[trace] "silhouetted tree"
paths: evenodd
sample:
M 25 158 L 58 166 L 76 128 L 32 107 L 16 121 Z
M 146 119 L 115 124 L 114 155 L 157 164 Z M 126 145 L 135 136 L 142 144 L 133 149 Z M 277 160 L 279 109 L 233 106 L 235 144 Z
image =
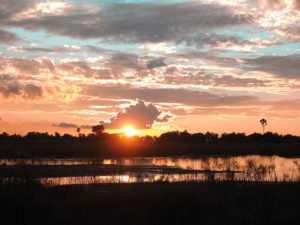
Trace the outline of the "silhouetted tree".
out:
M 267 132 L 263 135 L 265 136 L 263 137 L 265 142 L 274 143 L 278 143 L 282 142 L 283 139 L 281 134 L 280 136 L 278 133 Z
M 267 120 L 263 118 L 260 120 L 260 123 L 263 129 L 263 135 L 265 132 L 265 126 L 267 126 Z
M 170 142 L 174 141 L 178 141 L 179 133 L 179 131 L 169 131 L 171 132 L 166 132 L 162 134 L 161 135 L 159 138 L 160 141 L 170 141 Z
M 282 135 L 270 132 L 259 133 L 254 133 L 247 136 L 243 133 L 223 133 L 219 138 L 218 134 L 210 132 L 204 133 L 195 133 L 193 134 L 186 131 L 172 131 L 161 134 L 159 137 L 146 136 L 137 138 L 134 138 L 140 142 L 146 143 L 159 142 L 169 142 L 174 144 L 179 143 L 242 143 L 264 143 L 262 142 L 271 143 L 300 143 L 300 137 L 292 135 Z M 55 142 L 59 143 L 62 142 L 73 142 L 77 144 L 79 142 L 98 142 L 99 140 L 111 143 L 116 143 L 120 141 L 123 141 L 119 134 L 113 134 L 105 133 L 103 124 L 92 127 L 93 133 L 87 135 L 81 134 L 78 137 L 67 134 L 61 135 L 56 132 L 54 134 L 35 132 L 29 132 L 23 137 L 16 134 L 0 133 L 0 144 L 10 143 L 27 142 L 31 143 L 36 142 L 44 143 Z M 263 127 L 267 125 L 267 120 L 261 122 Z M 81 129 L 76 129 L 79 134 Z
M 0 140 L 8 140 L 9 138 L 9 134 L 5 132 L 4 131 L 1 135 L 0 133 Z
M 146 143 L 150 143 L 154 141 L 154 137 L 153 137 L 149 135 L 145 135 L 147 136 L 142 137 L 142 141 Z
M 248 140 L 247 135 L 246 137 L 245 133 L 238 133 L 232 132 L 234 133 L 226 133 L 222 134 L 221 138 L 220 136 L 220 141 L 225 142 L 230 142 L 234 143 L 247 142 Z
M 253 133 L 249 135 L 248 134 L 248 138 L 250 142 L 261 142 L 263 138 L 262 134 L 260 133 Z
M 63 140 L 70 140 L 74 139 L 72 135 L 68 134 L 64 134 L 62 137 Z
M 97 125 L 92 127 L 92 132 L 96 134 L 98 136 L 99 136 L 103 133 L 105 128 L 104 127 L 103 125 Z
M 207 132 L 205 133 L 206 141 L 206 142 L 213 143 L 218 141 L 218 134 L 216 133 L 211 132 Z
M 54 137 L 56 139 L 60 139 L 61 137 L 61 135 L 57 132 L 55 132 Z
M 193 142 L 204 143 L 206 142 L 206 136 L 202 133 L 194 133 L 193 135 L 192 133 L 192 138 Z
M 81 132 L 80 126 L 79 128 L 78 126 L 76 130 L 78 134 L 78 138 L 79 137 L 81 136 L 80 132 Z
M 289 143 L 295 143 L 300 141 L 300 137 L 289 134 L 286 135 L 282 137 L 282 138 L 284 142 Z

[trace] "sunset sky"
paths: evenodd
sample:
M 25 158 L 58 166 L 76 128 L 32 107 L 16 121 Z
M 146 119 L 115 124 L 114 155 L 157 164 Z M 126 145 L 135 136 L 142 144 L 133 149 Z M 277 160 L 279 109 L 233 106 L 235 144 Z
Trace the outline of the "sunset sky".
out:
M 300 0 L 294 0 L 145 0 L 47 0 L 0 0 L 0 132 L 25 134 L 29 131 L 75 133 L 77 125 L 84 132 L 90 132 L 90 126 L 103 123 L 106 129 L 114 131 L 129 125 L 149 134 L 156 134 L 170 130 L 185 129 L 191 132 L 242 132 L 249 133 L 262 131 L 259 120 L 265 117 L 268 121 L 267 131 L 300 135 Z

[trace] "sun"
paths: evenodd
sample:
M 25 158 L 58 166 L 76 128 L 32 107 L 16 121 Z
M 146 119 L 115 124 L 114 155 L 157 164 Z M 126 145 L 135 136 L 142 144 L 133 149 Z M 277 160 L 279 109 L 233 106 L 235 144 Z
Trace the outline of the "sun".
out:
M 127 126 L 125 127 L 121 130 L 127 137 L 131 137 L 139 134 L 140 132 L 138 130 L 131 126 Z

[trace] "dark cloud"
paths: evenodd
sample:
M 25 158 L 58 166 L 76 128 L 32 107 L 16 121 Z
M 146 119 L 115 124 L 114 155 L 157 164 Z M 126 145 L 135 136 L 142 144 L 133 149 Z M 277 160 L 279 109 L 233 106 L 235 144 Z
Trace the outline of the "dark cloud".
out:
M 250 59 L 244 59 L 246 65 L 245 69 L 253 71 L 258 71 L 265 72 L 282 77 L 287 78 L 300 79 L 300 55 L 294 55 L 278 56 L 272 55 L 274 56 L 266 56 Z
M 16 82 L 8 82 L 10 83 L 0 84 L 0 93 L 1 93 L 3 97 L 7 98 L 13 96 L 19 95 L 20 93 L 20 89 L 21 89 L 20 85 Z
M 42 47 L 16 47 L 13 49 L 11 50 L 15 50 L 25 52 L 35 52 L 54 53 L 65 53 L 88 52 L 100 54 L 105 54 L 112 53 L 115 51 L 106 50 L 108 49 L 101 48 L 94 46 L 89 45 L 83 46 L 70 46 L 67 45 L 63 46 L 55 46 L 50 48 Z
M 15 77 L 7 75 L 0 75 L 0 94 L 5 98 L 13 97 L 17 96 L 21 96 L 24 98 L 29 99 L 33 99 L 42 97 L 43 93 L 42 87 L 39 86 L 34 84 L 20 84 Z
M 92 129 L 93 126 L 91 125 L 81 125 L 80 128 L 85 129 Z
M 13 81 L 15 82 L 8 83 L 4 85 L 1 85 L 0 83 L 0 94 L 2 94 L 2 96 L 6 98 L 18 96 L 22 96 L 23 98 L 30 99 L 34 99 L 42 97 L 43 94 L 42 87 L 32 84 L 21 85 L 17 82 Z
M 282 78 L 299 79 L 300 75 L 299 71 L 300 65 L 300 54 L 288 55 L 276 55 L 262 56 L 255 58 L 236 58 L 219 56 L 211 53 L 193 52 L 186 52 L 188 53 L 176 54 L 170 54 L 169 57 L 173 57 L 174 59 L 195 60 L 199 59 L 210 64 L 226 68 L 234 68 L 240 70 L 241 73 L 247 73 L 248 71 L 261 72 L 265 72 Z M 164 81 L 176 84 L 184 83 L 191 84 L 208 84 L 216 86 L 241 87 L 247 87 L 258 86 L 262 87 L 275 85 L 266 77 L 254 78 L 250 78 L 238 76 L 227 75 L 223 72 L 220 74 L 212 74 L 209 70 L 205 71 L 204 69 L 202 72 L 200 67 L 195 70 L 186 70 L 183 68 L 178 69 L 176 66 L 166 67 Z M 185 76 L 178 76 L 179 73 Z M 286 85 L 291 87 L 292 84 Z
M 113 73 L 117 73 L 120 71 L 126 70 L 127 69 L 131 69 L 136 71 L 143 70 L 144 68 L 140 61 L 139 63 L 139 58 L 138 56 L 134 54 L 119 53 L 112 55 L 112 56 L 109 60 L 108 66 L 113 70 L 116 71 Z
M 53 124 L 54 127 L 67 128 L 75 128 L 79 127 L 75 124 L 71 123 L 62 122 L 58 124 Z
M 32 84 L 26 84 L 24 87 L 24 97 L 26 98 L 33 99 L 37 98 L 42 97 L 43 93 L 42 88 L 39 86 Z
M 147 68 L 149 69 L 153 69 L 158 67 L 162 67 L 168 65 L 165 63 L 165 59 L 163 58 L 154 58 L 156 59 L 149 60 L 147 63 Z
M 252 19 L 249 15 L 241 15 L 234 13 L 228 8 L 223 6 L 209 4 L 187 3 L 182 4 L 116 4 L 106 7 L 95 13 L 82 13 L 74 12 L 64 15 L 55 15 L 24 19 L 7 21 L 7 25 L 23 27 L 29 30 L 36 30 L 43 29 L 52 33 L 84 39 L 87 38 L 104 38 L 110 40 L 126 42 L 159 42 L 167 40 L 172 41 L 180 41 L 190 36 L 195 36 L 195 34 L 202 34 L 213 29 L 250 23 Z
M 141 100 L 140 100 L 135 103 L 136 104 L 131 105 L 119 112 L 114 117 L 110 118 L 108 122 L 104 122 L 103 124 L 105 128 L 112 129 L 118 129 L 124 127 L 124 126 L 129 124 L 134 126 L 135 128 L 140 129 L 146 129 L 151 128 L 154 122 L 167 122 L 172 118 L 170 114 L 166 114 L 161 111 L 154 105 L 150 103 L 148 104 Z
M 0 29 L 0 43 L 8 44 L 10 43 L 22 41 L 22 39 L 18 37 L 18 36 L 13 33 L 3 30 Z
M 209 63 L 213 63 L 224 67 L 238 67 L 240 64 L 239 59 L 234 58 L 230 57 L 226 57 L 217 55 L 210 52 L 209 52 L 190 51 L 183 53 L 176 53 L 170 54 L 167 56 L 172 57 L 175 59 L 194 60 L 198 60 L 200 59 Z
M 23 76 L 28 76 L 32 77 L 36 75 L 42 75 L 48 73 L 54 75 L 59 75 L 62 71 L 62 73 L 66 73 L 74 76 L 74 75 L 99 78 L 103 79 L 107 79 L 112 77 L 110 69 L 103 69 L 99 68 L 95 69 L 91 67 L 89 63 L 85 61 L 75 61 L 56 64 L 48 58 L 36 58 L 32 59 L 20 58 L 10 58 L 0 57 L 0 73 L 5 73 L 8 68 L 14 68 L 16 75 Z
M 300 9 L 300 0 L 294 0 L 294 4 L 296 9 Z
M 216 76 L 217 75 L 208 74 L 207 71 L 202 71 L 197 68 L 195 71 L 182 68 L 178 68 L 174 66 L 165 69 L 164 82 L 168 84 L 175 84 L 177 85 L 184 84 L 205 85 L 219 87 L 263 87 L 272 84 L 267 80 L 263 80 L 254 78 L 250 78 L 234 77 L 230 75 Z
M 23 11 L 27 10 L 31 8 L 37 3 L 40 1 L 36 0 L 1 0 L 0 3 L 0 23 L 9 19 L 11 19 L 17 14 Z
M 234 77 L 229 75 L 225 75 L 227 76 L 215 77 L 211 76 L 210 78 L 214 86 L 234 87 L 262 87 L 267 86 L 268 82 L 267 80 L 262 80 L 254 78 L 244 78 Z
M 110 70 L 104 69 L 95 69 L 90 66 L 88 62 L 81 61 L 75 62 L 68 62 L 59 64 L 55 66 L 55 68 L 56 72 L 63 71 L 68 73 L 69 74 L 74 76 L 75 75 L 89 77 L 93 77 L 103 79 L 108 79 L 112 77 L 111 72 Z
M 74 49 L 70 49 L 61 47 L 45 48 L 39 47 L 19 47 L 14 49 L 19 51 L 26 52 L 37 52 L 54 53 L 66 53 L 77 52 L 80 50 L 78 49 L 79 50 Z
M 56 124 L 51 125 L 55 127 L 66 128 L 79 128 L 86 129 L 90 129 L 93 127 L 90 125 L 79 125 L 71 123 L 64 122 L 60 122 L 62 123 Z
M 119 77 L 123 75 L 121 74 L 128 71 L 135 72 L 137 76 L 142 77 L 148 75 L 151 71 L 152 70 L 158 67 L 162 67 L 167 65 L 164 58 L 141 57 L 135 54 L 123 53 L 122 53 L 114 53 L 107 61 L 105 65 L 106 68 L 110 70 L 112 74 L 116 77 Z
M 20 94 L 20 90 L 21 88 L 19 84 L 15 79 L 14 77 L 6 74 L 1 74 L 0 77 L 0 93 L 3 97 L 8 98 L 8 97 Z
M 29 75 L 34 75 L 41 74 L 41 70 L 44 74 L 47 71 L 53 73 L 55 68 L 55 67 L 53 63 L 50 59 L 46 58 L 27 59 L 25 58 L 12 58 L 0 57 L 0 72 L 1 70 L 5 71 L 6 67 L 13 67 L 15 70 L 19 71 L 20 74 L 24 75 L 28 74 Z
M 208 34 L 209 33 L 205 33 L 200 35 L 192 37 L 189 37 L 184 40 L 188 45 L 195 45 L 199 47 L 201 47 L 210 46 L 208 47 L 218 46 L 222 44 L 232 45 L 237 46 L 242 46 L 246 45 L 253 44 L 252 42 L 243 38 L 239 36 L 225 35 L 220 35 L 212 33 Z
M 142 88 L 119 86 L 102 87 L 98 86 L 85 86 L 84 88 L 86 93 L 93 96 L 98 96 L 103 98 L 128 99 L 135 99 L 137 98 L 142 99 L 148 102 L 163 103 L 179 103 L 188 105 L 209 106 L 232 105 L 236 105 L 247 104 L 257 99 L 257 98 L 253 96 L 241 95 L 219 95 L 207 92 L 190 90 L 184 89 L 160 88 Z

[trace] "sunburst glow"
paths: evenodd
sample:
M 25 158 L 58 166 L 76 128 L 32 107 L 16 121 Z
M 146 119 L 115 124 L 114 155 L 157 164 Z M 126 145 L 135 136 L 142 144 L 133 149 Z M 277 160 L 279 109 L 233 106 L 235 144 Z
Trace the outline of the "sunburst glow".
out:
M 122 131 L 127 137 L 131 137 L 139 134 L 140 132 L 138 130 L 131 126 L 127 126 L 123 128 Z

